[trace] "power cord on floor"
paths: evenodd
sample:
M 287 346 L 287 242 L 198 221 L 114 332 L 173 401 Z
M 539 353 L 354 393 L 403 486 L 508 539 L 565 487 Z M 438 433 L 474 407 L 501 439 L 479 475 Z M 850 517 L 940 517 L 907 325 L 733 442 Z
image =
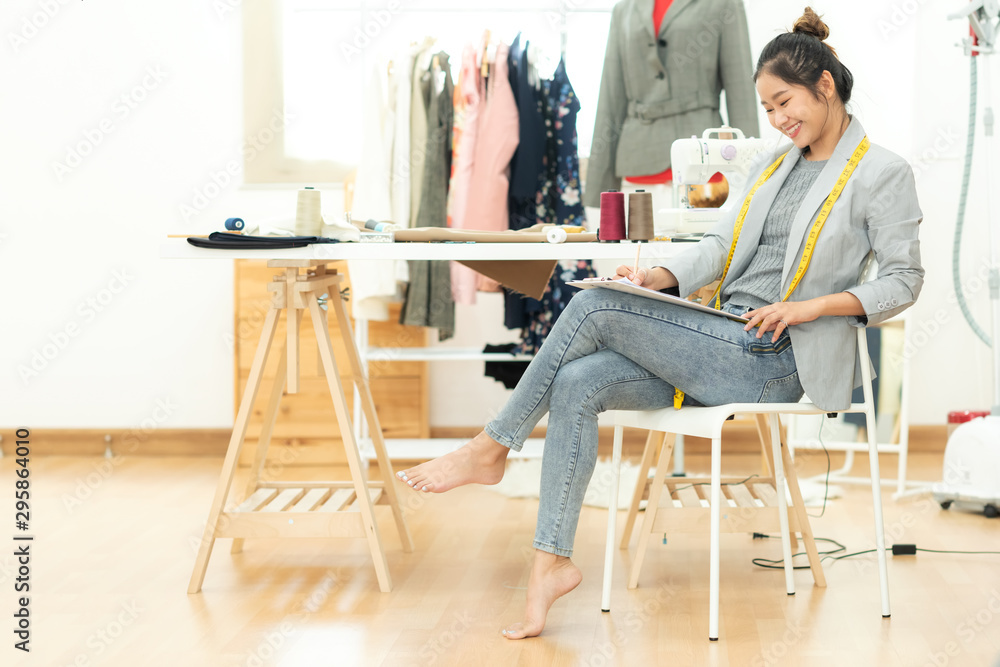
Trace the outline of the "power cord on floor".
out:
M 827 468 L 825 476 L 823 505 L 819 514 L 818 515 L 808 514 L 808 516 L 815 518 L 819 518 L 824 515 L 827 504 L 829 492 L 829 482 L 831 470 L 831 463 L 830 454 L 826 447 L 826 446 L 822 439 L 822 432 L 825 422 L 825 418 L 821 419 L 820 426 L 817 437 L 821 445 L 826 456 Z
M 998 551 L 968 551 L 946 550 L 935 550 L 918 548 L 912 544 L 896 544 L 891 547 L 892 555 L 914 555 L 918 551 L 947 554 L 979 554 L 995 555 L 1000 554 Z M 834 555 L 846 550 L 845 546 L 833 539 L 816 537 L 815 542 L 829 542 L 839 547 L 829 551 L 819 551 L 820 561 L 827 560 L 838 560 L 871 553 L 876 553 L 878 549 L 872 549 L 841 555 Z M 751 563 L 760 567 L 770 569 L 784 569 L 784 559 L 770 560 L 772 559 L 754 558 Z M 761 533 L 753 533 L 753 539 L 773 539 L 780 537 Z M 809 569 L 810 565 L 793 565 L 793 569 Z M 792 559 L 807 555 L 806 552 L 800 552 L 792 555 Z

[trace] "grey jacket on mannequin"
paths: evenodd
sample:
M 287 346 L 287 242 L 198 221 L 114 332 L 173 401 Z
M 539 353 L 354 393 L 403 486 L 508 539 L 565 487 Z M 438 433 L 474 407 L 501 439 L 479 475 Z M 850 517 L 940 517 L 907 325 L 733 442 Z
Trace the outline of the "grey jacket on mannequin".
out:
M 588 206 L 600 206 L 600 192 L 619 188 L 622 177 L 663 173 L 670 165 L 670 149 L 673 142 L 721 125 L 720 92 L 725 89 L 729 124 L 742 130 L 746 136 L 758 136 L 758 114 L 746 17 L 742 0 L 674 0 L 664 17 L 658 36 L 653 34 L 653 0 L 622 0 L 613 9 L 600 89 L 593 140 L 587 173 L 584 203 Z
M 914 303 L 922 287 L 924 272 L 920 262 L 918 226 L 923 216 L 917 200 L 913 170 L 903 158 L 872 142 L 832 209 L 816 244 L 809 266 L 790 301 L 805 300 L 845 291 L 854 295 L 863 304 L 864 317 L 827 316 L 788 327 L 801 386 L 812 401 L 829 412 L 846 409 L 851 402 L 851 390 L 862 382 L 854 327 L 878 324 L 898 314 Z M 782 184 L 802 154 L 799 148 L 787 144 L 760 154 L 750 172 L 744 193 L 731 193 L 743 200 L 763 171 L 785 151 L 789 153 L 780 166 L 756 192 L 749 207 L 724 284 L 729 284 L 744 272 L 756 252 L 767 215 Z M 866 132 L 854 117 L 796 214 L 789 236 L 781 279 L 781 295 L 789 288 L 810 230 L 823 205 Z M 739 207 L 735 207 L 694 248 L 660 263 L 678 277 L 680 294 L 687 294 L 721 277 L 733 237 L 733 227 Z M 857 283 L 862 266 L 872 250 L 878 263 L 877 277 L 861 285 Z

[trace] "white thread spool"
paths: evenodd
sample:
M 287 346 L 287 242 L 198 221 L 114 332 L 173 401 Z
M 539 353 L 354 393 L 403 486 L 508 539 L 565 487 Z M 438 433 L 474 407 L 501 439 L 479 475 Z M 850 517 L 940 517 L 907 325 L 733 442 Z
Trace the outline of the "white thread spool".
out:
M 322 230 L 323 222 L 321 212 L 320 192 L 308 186 L 298 191 L 296 218 L 294 231 L 297 236 L 319 236 Z
M 558 227 L 551 227 L 546 230 L 546 238 L 549 243 L 557 244 L 566 242 L 568 235 L 566 231 Z

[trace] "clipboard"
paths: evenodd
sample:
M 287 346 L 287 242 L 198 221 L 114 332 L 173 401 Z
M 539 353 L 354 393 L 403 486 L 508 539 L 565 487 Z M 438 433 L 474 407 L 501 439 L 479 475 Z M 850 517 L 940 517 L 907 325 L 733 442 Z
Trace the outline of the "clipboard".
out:
M 718 316 L 746 324 L 750 319 L 690 301 L 637 285 L 625 278 L 616 280 L 601 279 L 569 281 L 565 284 L 583 289 L 600 288 L 628 293 L 669 303 Z

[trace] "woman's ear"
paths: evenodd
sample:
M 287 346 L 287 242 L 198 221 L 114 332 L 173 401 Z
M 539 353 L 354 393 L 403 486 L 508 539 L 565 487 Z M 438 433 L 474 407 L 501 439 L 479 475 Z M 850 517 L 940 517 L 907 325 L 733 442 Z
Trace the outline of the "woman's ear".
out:
M 821 75 L 819 80 L 817 83 L 819 92 L 829 101 L 833 101 L 836 99 L 837 95 L 836 85 L 829 70 L 824 70 Z

